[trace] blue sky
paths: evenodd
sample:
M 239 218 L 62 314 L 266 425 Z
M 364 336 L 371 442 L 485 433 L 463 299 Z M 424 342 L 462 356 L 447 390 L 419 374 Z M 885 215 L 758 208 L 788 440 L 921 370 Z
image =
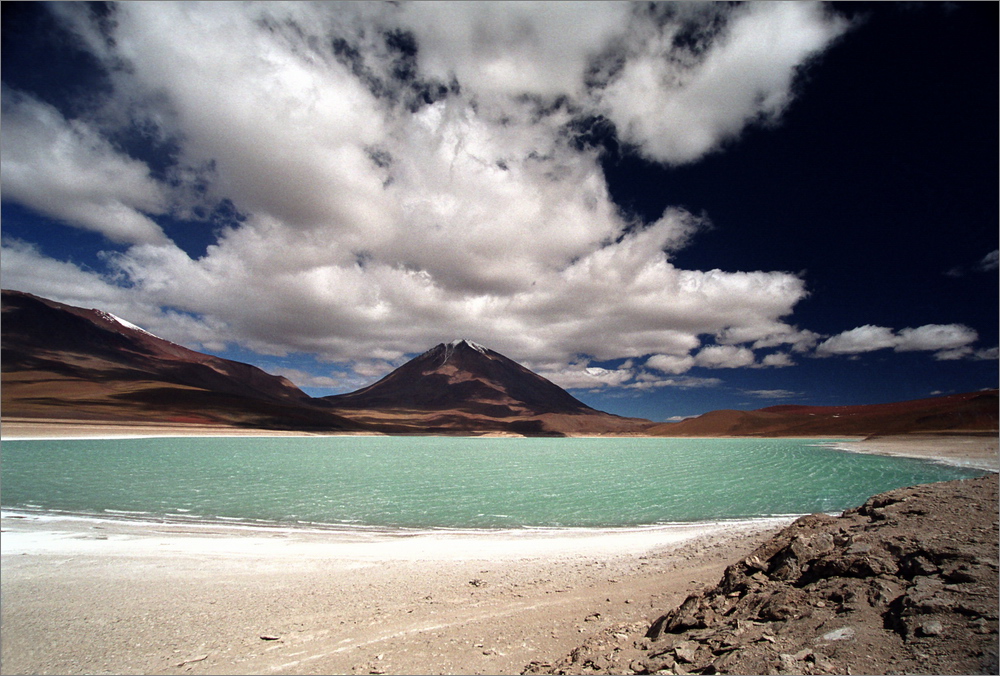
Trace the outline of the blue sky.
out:
M 174 342 L 281 373 L 319 397 L 362 387 L 437 343 L 466 337 L 516 359 L 604 411 L 663 420 L 723 408 L 754 408 L 783 403 L 834 404 L 877 403 L 998 386 L 997 7 L 995 3 L 754 4 L 500 3 L 333 4 L 289 3 L 3 3 L 2 237 L 0 284 L 79 306 L 103 308 Z

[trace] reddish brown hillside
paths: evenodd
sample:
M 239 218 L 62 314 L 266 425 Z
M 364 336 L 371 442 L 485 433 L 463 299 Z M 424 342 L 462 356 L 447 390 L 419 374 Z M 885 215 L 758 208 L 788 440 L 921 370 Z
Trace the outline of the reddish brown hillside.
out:
M 320 402 L 316 402 L 283 377 L 271 375 L 254 366 L 200 353 L 157 337 L 104 311 L 70 306 L 21 292 L 4 290 L 2 294 L 2 401 L 4 417 L 159 423 L 181 422 L 289 429 L 356 430 L 362 427 L 337 415 Z
M 998 426 L 998 398 L 997 389 L 934 398 L 875 405 L 825 407 L 784 405 L 749 411 L 715 411 L 677 423 L 664 423 L 650 428 L 648 434 L 662 436 L 821 436 L 889 435 L 922 432 L 943 432 L 996 431 Z

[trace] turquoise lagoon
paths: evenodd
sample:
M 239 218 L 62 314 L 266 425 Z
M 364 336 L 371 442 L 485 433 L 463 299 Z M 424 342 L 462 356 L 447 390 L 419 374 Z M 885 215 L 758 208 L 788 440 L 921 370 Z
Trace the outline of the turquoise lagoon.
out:
M 985 472 L 914 459 L 860 454 L 836 449 L 834 440 L 750 439 L 350 437 L 210 437 L 206 438 L 169 438 L 3 441 L 0 462 L 0 505 L 8 512 L 64 513 L 103 518 L 237 523 L 316 528 L 407 529 L 611 528 L 742 519 L 838 511 L 862 504 L 871 495 L 903 486 L 978 476 Z

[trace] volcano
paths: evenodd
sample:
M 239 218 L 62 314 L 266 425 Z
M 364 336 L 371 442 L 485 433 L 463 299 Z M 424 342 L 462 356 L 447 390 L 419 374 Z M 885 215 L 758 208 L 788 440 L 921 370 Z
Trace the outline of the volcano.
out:
M 584 404 L 556 385 L 501 354 L 468 340 L 439 344 L 403 365 L 372 385 L 352 393 L 324 397 L 338 408 L 347 409 L 401 408 L 426 411 L 461 409 L 470 413 L 501 417 L 553 413 L 576 414 L 592 414 L 598 412 Z
M 433 432 L 484 431 L 539 435 L 606 433 L 636 433 L 652 423 L 645 420 L 615 416 L 589 407 L 552 382 L 499 353 L 469 340 L 463 339 L 439 344 L 401 366 L 374 384 L 351 393 L 323 397 L 342 414 L 367 423 L 388 423 Z

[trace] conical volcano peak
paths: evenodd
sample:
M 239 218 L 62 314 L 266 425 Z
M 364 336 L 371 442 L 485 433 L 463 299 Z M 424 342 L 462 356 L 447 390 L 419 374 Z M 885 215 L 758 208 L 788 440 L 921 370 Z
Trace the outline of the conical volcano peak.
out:
M 355 392 L 325 398 L 337 407 L 374 409 L 397 408 L 415 410 L 462 411 L 467 414 L 484 415 L 499 418 L 531 416 L 549 413 L 594 413 L 596 412 L 553 383 L 499 353 L 467 339 L 459 339 L 446 343 L 441 343 L 403 365 L 374 384 Z
M 446 363 L 456 351 L 463 351 L 472 350 L 484 356 L 488 356 L 488 348 L 467 339 L 454 340 L 448 343 L 443 343 L 438 346 L 438 349 L 443 351 L 443 358 L 442 363 Z
M 471 348 L 481 353 L 485 354 L 488 348 L 485 347 L 473 341 L 466 339 L 460 339 L 449 342 L 448 346 L 455 348 L 462 346 Z

